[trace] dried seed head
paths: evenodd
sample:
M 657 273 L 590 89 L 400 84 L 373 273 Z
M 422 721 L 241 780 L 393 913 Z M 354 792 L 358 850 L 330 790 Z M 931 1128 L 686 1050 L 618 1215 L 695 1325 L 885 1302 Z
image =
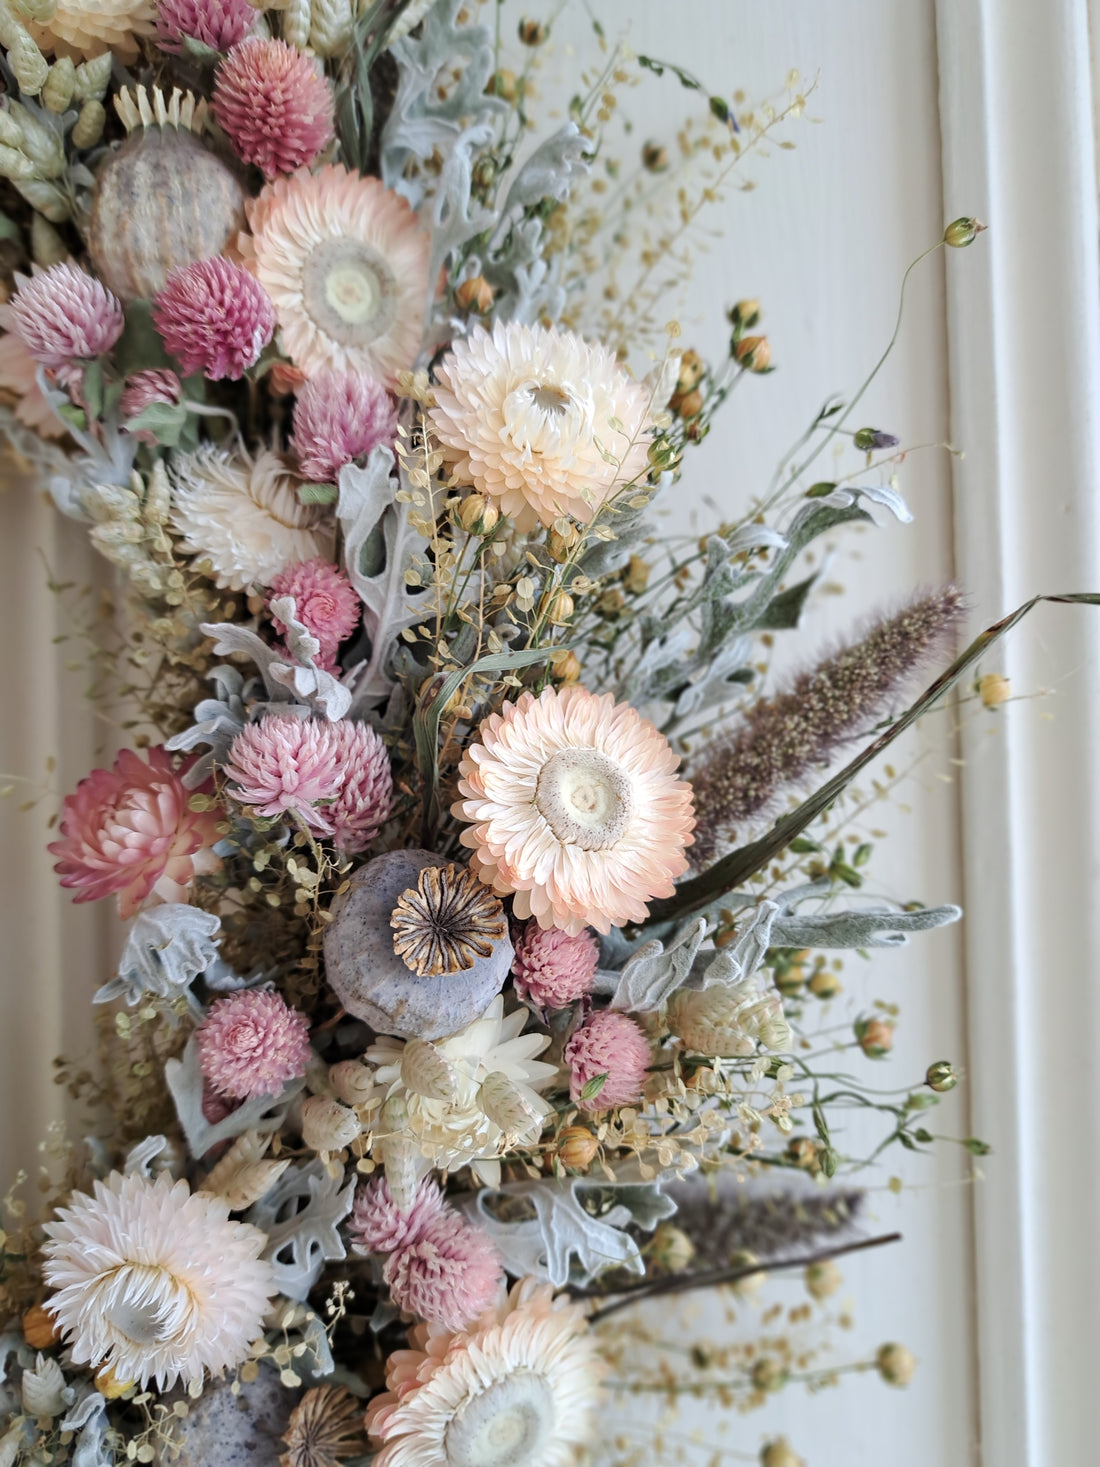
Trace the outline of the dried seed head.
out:
M 429 1100 L 442 1101 L 453 1100 L 458 1092 L 458 1077 L 454 1067 L 432 1043 L 418 1038 L 412 1038 L 405 1043 L 401 1058 L 401 1079 L 406 1089 Z
M 468 868 L 454 862 L 442 867 L 426 867 L 419 876 L 417 886 L 403 893 L 393 910 L 390 923 L 394 931 L 394 950 L 411 970 L 421 976 L 454 973 L 472 968 L 477 959 L 491 956 L 495 942 L 504 936 L 506 924 L 501 903 Z
M 358 1137 L 362 1129 L 359 1119 L 353 1110 L 337 1101 L 322 1096 L 310 1096 L 302 1103 L 302 1136 L 307 1146 L 316 1151 L 332 1152 L 341 1150 Z
M 280 1467 L 338 1467 L 349 1458 L 360 1455 L 363 1447 L 362 1408 L 344 1387 L 322 1386 L 307 1391 L 291 1415 L 282 1439 L 288 1450 L 279 1457 Z

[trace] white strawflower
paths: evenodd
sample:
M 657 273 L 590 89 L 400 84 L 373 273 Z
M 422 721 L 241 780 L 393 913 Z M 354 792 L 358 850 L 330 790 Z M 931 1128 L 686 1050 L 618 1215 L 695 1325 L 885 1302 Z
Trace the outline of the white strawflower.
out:
M 680 989 L 668 1000 L 668 1019 L 672 1032 L 678 1035 L 690 1050 L 708 1057 L 747 1057 L 755 1054 L 758 1046 L 773 1052 L 786 1052 L 791 1046 L 791 1031 L 783 1013 L 782 1001 L 778 993 L 763 993 L 752 979 L 732 985 L 716 984 L 702 990 Z
M 367 1051 L 366 1059 L 377 1067 L 374 1077 L 388 1100 L 402 1101 L 407 1114 L 402 1130 L 420 1147 L 421 1169 L 455 1170 L 469 1163 L 484 1185 L 497 1186 L 500 1180 L 499 1156 L 520 1140 L 537 1137 L 551 1108 L 537 1092 L 558 1075 L 557 1066 L 534 1059 L 549 1045 L 549 1036 L 522 1032 L 529 1013 L 524 1007 L 504 1017 L 502 997 L 497 996 L 481 1018 L 449 1038 L 431 1042 L 382 1037 Z M 398 1107 L 389 1105 L 386 1114 L 396 1114 Z
M 206 445 L 194 453 L 173 456 L 172 526 L 181 537 L 184 551 L 210 564 L 214 581 L 224 589 L 243 591 L 255 585 L 266 586 L 289 565 L 322 557 L 331 558 L 332 534 L 322 509 L 301 503 L 297 494 L 297 480 L 274 452 L 265 449 L 253 460 Z
M 160 1391 L 242 1363 L 260 1334 L 268 1297 L 277 1291 L 269 1263 L 260 1259 L 267 1235 L 251 1225 L 231 1220 L 226 1200 L 201 1192 L 191 1194 L 186 1181 L 173 1182 L 165 1173 L 154 1179 L 114 1172 L 104 1181 L 95 1181 L 93 1196 L 77 1192 L 46 1228 L 44 1280 L 55 1291 L 45 1306 L 55 1316 L 76 1364 L 107 1365 L 119 1381 L 155 1382 Z
M 497 322 L 491 331 L 477 325 L 466 338 L 457 341 L 436 371 L 435 405 L 427 415 L 457 478 L 494 497 L 522 531 L 569 514 L 585 524 L 615 491 L 646 476 L 652 424 L 649 389 L 629 377 L 606 348 L 559 329 Z
M 554 1300 L 552 1288 L 529 1279 L 515 1285 L 504 1303 L 463 1332 L 451 1333 L 424 1325 L 410 1332 L 410 1349 L 393 1353 L 387 1363 L 387 1392 L 371 1401 L 367 1415 L 367 1431 L 384 1445 L 374 1467 L 572 1467 L 592 1437 L 604 1366 L 580 1308 L 563 1297 Z

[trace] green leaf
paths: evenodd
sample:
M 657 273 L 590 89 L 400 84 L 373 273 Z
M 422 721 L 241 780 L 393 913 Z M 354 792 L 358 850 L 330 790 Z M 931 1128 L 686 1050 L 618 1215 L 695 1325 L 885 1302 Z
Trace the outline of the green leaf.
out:
M 831 805 L 859 773 L 883 753 L 908 728 L 940 701 L 969 669 L 984 656 L 996 642 L 1041 603 L 1100 605 L 1100 593 L 1064 593 L 1036 596 L 980 633 L 948 668 L 895 721 L 846 766 L 793 811 L 779 820 L 765 836 L 727 855 L 702 874 L 681 884 L 673 897 L 651 903 L 651 914 L 643 928 L 678 919 L 741 886 L 766 866 Z
M 139 371 L 155 368 L 169 368 L 174 366 L 152 321 L 150 301 L 135 299 L 125 309 L 125 328 L 114 349 L 114 357 L 120 376 L 127 377 Z
M 992 1153 L 992 1148 L 989 1144 L 977 1138 L 966 1138 L 963 1144 L 966 1150 L 971 1154 L 977 1156 L 985 1156 Z
M 596 1098 L 603 1088 L 608 1078 L 608 1071 L 601 1074 L 594 1076 L 585 1083 L 580 1094 L 580 1102 L 585 1103 Z
M 755 624 L 755 629 L 764 630 L 784 630 L 793 629 L 798 626 L 807 597 L 817 578 L 816 573 L 781 592 L 773 598 Z
M 56 410 L 59 416 L 66 422 L 78 430 L 85 430 L 87 426 L 87 415 L 83 409 L 71 403 L 66 403 L 59 406 Z
M 319 483 L 306 483 L 299 486 L 297 493 L 301 504 L 325 504 L 334 503 L 339 495 L 335 484 Z
M 88 413 L 93 420 L 98 420 L 103 416 L 104 400 L 104 374 L 102 362 L 94 359 L 84 369 L 82 379 L 82 393 Z
M 814 484 L 806 492 L 805 497 L 809 499 L 822 498 L 828 497 L 836 488 L 837 484 L 832 481 L 822 481 Z
M 178 444 L 188 418 L 187 409 L 181 404 L 176 405 L 159 403 L 151 403 L 125 425 L 131 433 L 142 431 L 151 433 L 162 446 L 173 447 Z

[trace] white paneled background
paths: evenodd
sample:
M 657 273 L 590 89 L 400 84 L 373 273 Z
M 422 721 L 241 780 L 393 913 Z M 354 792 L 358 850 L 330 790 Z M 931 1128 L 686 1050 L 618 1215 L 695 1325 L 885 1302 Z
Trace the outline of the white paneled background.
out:
M 688 343 L 719 357 L 725 349 L 724 305 L 759 296 L 778 372 L 744 384 L 697 453 L 667 522 L 672 532 L 741 512 L 829 393 L 851 393 L 890 338 L 903 270 L 960 213 L 989 215 L 994 229 L 969 251 L 935 255 L 914 274 L 898 348 L 857 415 L 915 445 L 959 440 L 964 466 L 934 447 L 911 455 L 901 479 L 916 521 L 839 538 L 824 590 L 814 599 L 800 655 L 808 657 L 873 609 L 958 575 L 971 592 L 976 626 L 1038 590 L 1085 589 L 1096 566 L 1092 440 L 1096 305 L 1091 127 L 1072 126 L 1088 113 L 1086 0 L 831 0 L 826 6 L 803 0 L 571 0 L 556 25 L 557 60 L 542 78 L 547 96 L 573 85 L 591 46 L 591 16 L 638 51 L 682 63 L 723 94 L 776 95 L 792 67 L 818 80 L 806 117 L 785 132 L 798 146 L 747 165 L 754 192 L 732 192 L 709 218 L 722 232 L 699 256 L 687 298 L 669 303 Z M 1098 1117 L 1085 1080 L 1095 1066 L 1096 1023 L 1086 993 L 1087 948 L 1072 947 L 1096 890 L 1097 864 L 1073 805 L 1096 713 L 1096 642 L 1078 630 L 1089 611 L 1046 610 L 1007 661 L 1021 693 L 1051 686 L 1056 694 L 967 722 L 962 769 L 950 714 L 928 722 L 893 762 L 924 756 L 894 807 L 877 810 L 870 821 L 892 833 L 876 850 L 875 877 L 891 895 L 971 904 L 970 922 L 846 967 L 838 1021 L 879 995 L 902 1007 L 894 1058 L 869 1076 L 883 1085 L 917 1083 L 929 1059 L 952 1058 L 973 1080 L 945 1100 L 931 1129 L 982 1134 L 996 1146 L 982 1182 L 959 1147 L 941 1146 L 930 1159 L 894 1155 L 871 1181 L 873 1225 L 904 1232 L 904 1243 L 842 1264 L 854 1327 L 834 1339 L 836 1364 L 897 1338 L 917 1354 L 920 1369 L 907 1392 L 892 1391 L 870 1373 L 813 1397 L 796 1385 L 752 1415 L 731 1418 L 693 1401 L 657 1456 L 650 1417 L 635 1401 L 608 1417 L 605 1436 L 631 1435 L 646 1462 L 709 1462 L 691 1434 L 726 1461 L 755 1462 L 762 1441 L 783 1431 L 811 1467 L 1042 1467 L 1093 1460 L 1085 1373 L 1099 1346 L 1089 1292 L 1075 1289 L 1072 1267 L 1095 1246 L 1096 1196 L 1070 1199 L 1069 1263 L 1060 1259 L 1062 1210 L 1027 1212 L 1024 1187 L 1074 1186 L 1073 1146 L 1093 1165 Z M 63 670 L 71 649 L 52 643 L 65 621 L 46 586 L 40 550 L 62 576 L 86 583 L 95 573 L 80 530 L 61 524 L 24 483 L 0 496 L 0 603 L 5 631 L 0 768 L 52 789 L 53 798 L 20 815 L 17 794 L 0 804 L 0 1103 L 0 1177 L 27 1163 L 61 1100 L 49 1077 L 52 1056 L 87 1042 L 89 996 L 108 966 L 109 913 L 70 905 L 50 874 L 44 819 L 110 740 L 82 699 L 83 673 Z M 1065 1014 L 1046 1011 L 1026 1098 L 1012 1091 L 1032 1016 L 1025 999 L 1047 980 L 1078 1001 L 1073 1095 L 1058 1105 Z M 625 100 L 642 139 L 670 141 L 694 99 L 669 78 L 649 78 Z M 699 1300 L 683 1336 L 717 1337 L 725 1326 L 717 1302 Z M 1044 1117 L 1063 1139 L 1060 1160 L 1031 1182 L 1027 1161 L 1044 1148 Z M 968 999 L 996 1021 L 1004 982 L 1004 1029 L 967 1033 Z M 1075 1348 L 1082 1391 L 1064 1396 L 1052 1374 Z M 1010 787 L 1028 815 L 1026 833 L 996 822 Z M 1000 871 L 1027 836 L 1021 876 L 1001 897 Z M 1024 878 L 1037 871 L 1045 883 L 1042 910 L 1032 912 Z M 1044 938 L 1059 931 L 1059 972 L 1043 970 Z M 1073 862 L 1073 904 L 1058 905 L 1057 876 Z M 1052 1254 L 1061 1269 L 1049 1298 L 1042 1289 Z M 1031 392 L 1042 395 L 1042 419 L 1028 429 Z M 1031 1329 L 1039 1305 L 1058 1340 Z M 905 1180 L 899 1197 L 881 1187 L 889 1171 Z M 1004 433 L 1014 434 L 1010 462 L 999 453 Z M 771 1296 L 795 1302 L 795 1282 Z M 1059 514 L 1040 514 L 1051 493 Z

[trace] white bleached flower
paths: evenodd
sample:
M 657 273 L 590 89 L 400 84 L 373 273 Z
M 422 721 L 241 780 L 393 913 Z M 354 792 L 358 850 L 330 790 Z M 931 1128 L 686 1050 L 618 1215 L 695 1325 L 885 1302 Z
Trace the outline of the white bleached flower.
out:
M 267 585 L 289 565 L 321 556 L 330 558 L 332 534 L 322 509 L 300 503 L 296 491 L 297 481 L 274 452 L 265 449 L 253 460 L 205 445 L 193 454 L 175 455 L 173 462 L 172 523 L 188 553 L 210 563 L 214 582 L 224 589 L 240 591 L 256 585 Z
M 230 1220 L 226 1200 L 201 1192 L 191 1193 L 185 1180 L 174 1183 L 164 1172 L 155 1179 L 115 1172 L 95 1183 L 93 1196 L 77 1192 L 46 1228 L 44 1280 L 54 1292 L 45 1305 L 55 1317 L 76 1364 L 107 1365 L 118 1380 L 155 1381 L 160 1391 L 242 1363 L 260 1333 L 269 1296 L 276 1291 L 271 1266 L 260 1258 L 267 1235 L 250 1225 Z
M 502 997 L 498 995 L 481 1018 L 451 1037 L 436 1041 L 430 1046 L 442 1060 L 450 1083 L 445 1087 L 425 1084 L 431 1095 L 409 1089 L 408 1081 L 424 1070 L 423 1041 L 417 1041 L 417 1065 L 405 1064 L 406 1041 L 382 1036 L 367 1052 L 366 1059 L 376 1066 L 375 1079 L 388 1101 L 404 1101 L 402 1106 L 387 1105 L 387 1114 L 402 1113 L 403 1133 L 419 1147 L 421 1175 L 430 1168 L 455 1170 L 469 1163 L 484 1185 L 500 1185 L 500 1155 L 519 1140 L 536 1137 L 551 1109 L 537 1092 L 557 1075 L 557 1067 L 534 1059 L 550 1044 L 547 1035 L 522 1032 L 529 1013 L 524 1008 L 504 1017 Z M 498 1123 L 516 1118 L 517 1129 L 506 1130 Z M 512 1102 L 507 1114 L 500 1098 L 505 1090 Z
M 649 389 L 630 378 L 602 344 L 589 344 L 574 334 L 553 328 L 497 322 L 491 331 L 479 326 L 455 344 L 436 372 L 435 405 L 427 416 L 458 478 L 494 498 L 522 531 L 569 514 L 585 524 L 613 493 L 646 475 L 652 422 Z

